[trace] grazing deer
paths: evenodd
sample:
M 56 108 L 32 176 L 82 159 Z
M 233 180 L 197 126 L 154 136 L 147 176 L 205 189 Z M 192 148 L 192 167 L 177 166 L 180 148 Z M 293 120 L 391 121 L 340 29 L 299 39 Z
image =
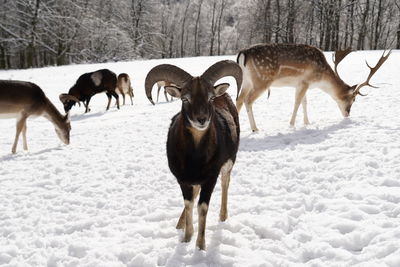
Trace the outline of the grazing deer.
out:
M 269 91 L 271 86 L 283 87 L 284 86 L 291 86 L 296 88 L 294 108 L 290 122 L 290 126 L 294 126 L 297 113 L 300 103 L 302 104 L 304 116 L 304 123 L 309 124 L 307 109 L 306 91 L 310 88 L 319 88 L 326 92 L 336 101 L 343 116 L 348 118 L 351 107 L 357 95 L 362 95 L 359 90 L 365 86 L 371 86 L 369 82 L 371 78 L 387 59 L 390 54 L 390 50 L 385 57 L 385 51 L 374 68 L 367 65 L 371 70 L 366 81 L 356 85 L 350 86 L 343 81 L 340 77 L 337 70 L 338 64 L 352 51 L 349 49 L 337 51 L 334 56 L 334 71 L 328 64 L 323 53 L 317 48 L 312 46 L 295 44 L 264 44 L 254 46 L 239 52 L 237 60 L 243 71 L 243 82 L 240 95 L 236 104 L 239 113 L 244 101 L 248 115 L 252 131 L 258 131 L 254 118 L 252 107 L 255 100 L 265 91 Z
M 116 91 L 117 93 L 122 95 L 123 99 L 123 105 L 125 105 L 125 95 L 128 95 L 130 98 L 132 106 L 133 104 L 133 96 L 134 98 L 133 90 L 131 85 L 131 81 L 129 75 L 125 73 L 122 73 L 118 75 L 117 82 L 117 86 Z
M 17 119 L 15 139 L 12 148 L 12 153 L 16 153 L 16 150 L 20 133 L 22 132 L 24 150 L 27 150 L 26 129 L 27 131 L 26 122 L 29 117 L 43 116 L 51 122 L 54 126 L 57 134 L 61 141 L 69 145 L 71 128 L 68 114 L 63 116 L 45 95 L 41 88 L 35 84 L 29 82 L 0 80 L 0 118 L 15 118 Z
M 167 86 L 171 86 L 172 85 L 173 87 L 173 84 L 171 84 L 165 81 L 161 81 L 157 82 L 157 88 L 158 86 L 157 93 L 157 104 L 159 100 L 159 96 L 161 88 L 164 87 L 164 94 L 166 101 L 166 102 L 173 101 L 173 97 L 171 95 L 171 100 L 168 99 L 167 89 L 166 91 L 165 87 Z

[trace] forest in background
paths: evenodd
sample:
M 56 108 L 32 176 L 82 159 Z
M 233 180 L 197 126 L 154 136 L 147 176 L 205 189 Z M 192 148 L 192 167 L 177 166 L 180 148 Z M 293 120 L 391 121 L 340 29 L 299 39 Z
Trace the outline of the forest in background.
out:
M 63 65 L 73 63 L 84 63 L 195 56 L 230 55 L 236 54 L 239 50 L 257 43 L 303 43 L 316 46 L 326 51 L 347 47 L 358 50 L 371 49 L 400 48 L 400 0 L 232 0 L 119 0 L 115 1 L 97 0 L 0 0 L 0 69 L 40 67 L 51 65 Z

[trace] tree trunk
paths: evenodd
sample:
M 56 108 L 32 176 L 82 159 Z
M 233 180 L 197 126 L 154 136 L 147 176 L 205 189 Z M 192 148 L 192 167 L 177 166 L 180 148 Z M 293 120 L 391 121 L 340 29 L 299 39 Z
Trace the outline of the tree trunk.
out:
M 218 19 L 217 36 L 217 54 L 220 55 L 221 53 L 220 49 L 221 47 L 221 27 L 223 15 L 224 9 L 225 11 L 226 4 L 226 0 L 221 0 L 221 4 L 220 11 Z
M 320 19 L 319 30 L 320 34 L 319 41 L 319 47 L 322 48 L 325 36 L 325 9 L 324 5 L 320 5 L 319 8 L 319 21 Z
M 339 1 L 336 1 L 335 11 L 335 15 L 334 36 L 334 40 L 331 48 L 333 49 L 331 50 L 336 50 L 339 48 L 340 44 L 340 39 L 339 41 L 340 35 L 339 37 L 340 29 L 340 14 L 342 1 L 341 0 L 337 0 Z
M 275 32 L 275 43 L 278 43 L 279 41 L 281 23 L 280 18 L 281 20 L 281 15 L 280 0 L 276 0 L 276 8 L 277 20 Z
M 210 49 L 209 56 L 213 56 L 214 47 L 215 31 L 215 21 L 216 5 L 216 1 L 218 0 L 214 0 L 212 10 L 211 30 L 210 45 Z
M 27 59 L 26 57 L 28 67 L 32 67 L 37 66 L 36 53 L 36 27 L 38 19 L 38 15 L 40 3 L 40 0 L 36 0 L 34 12 L 31 23 L 32 26 L 30 34 L 30 41 L 27 50 Z
M 271 12 L 271 0 L 267 0 L 267 2 L 264 8 L 263 9 L 264 13 L 263 14 L 264 34 L 263 39 L 264 43 L 269 43 L 271 42 L 272 34 Z
M 197 13 L 196 21 L 195 26 L 194 41 L 195 55 L 198 56 L 200 55 L 200 48 L 199 35 L 198 31 L 200 20 L 201 10 L 203 2 L 203 0 L 200 0 Z
M 349 38 L 350 36 L 350 40 L 349 47 L 351 48 L 353 47 L 354 33 L 354 18 L 353 20 L 354 13 L 354 8 L 355 2 L 353 2 L 350 6 L 350 34 Z
M 183 57 L 185 56 L 184 46 L 185 34 L 185 30 L 187 15 L 190 3 L 190 1 L 187 1 L 183 15 L 183 20 L 181 26 L 181 35 L 180 52 L 180 56 Z
M 314 18 L 315 14 L 314 13 L 315 7 L 312 3 L 311 6 L 311 7 L 309 19 L 309 23 L 307 23 L 307 30 L 306 35 L 307 33 L 306 39 L 306 43 L 310 45 L 313 45 L 314 27 Z
M 366 6 L 364 11 L 362 15 L 361 25 L 358 38 L 357 45 L 357 50 L 363 50 L 365 45 L 366 27 L 367 18 L 369 10 L 369 0 L 366 0 Z
M 378 9 L 377 14 L 375 27 L 374 42 L 373 48 L 375 51 L 378 47 L 378 41 L 380 37 L 381 18 L 382 14 L 382 0 L 378 0 Z
M 296 13 L 295 6 L 295 1 L 293 0 L 288 0 L 288 15 L 286 27 L 286 42 L 289 43 L 294 43 L 294 25 Z

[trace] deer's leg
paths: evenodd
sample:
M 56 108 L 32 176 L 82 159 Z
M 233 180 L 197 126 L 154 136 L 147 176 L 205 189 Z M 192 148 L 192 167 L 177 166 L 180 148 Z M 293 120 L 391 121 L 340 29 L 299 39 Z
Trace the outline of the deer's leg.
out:
M 295 98 L 295 102 L 293 111 L 292 116 L 290 121 L 290 125 L 293 126 L 295 125 L 295 121 L 296 119 L 297 113 L 299 106 L 302 101 L 305 94 L 308 88 L 308 85 L 306 84 L 302 84 L 302 85 L 296 88 Z
M 157 99 L 156 101 L 158 104 L 160 91 L 161 89 L 161 85 L 160 87 L 157 83 L 158 88 L 157 91 Z M 167 100 L 168 102 L 168 99 Z
M 125 94 L 124 93 L 122 94 L 123 100 L 123 105 L 125 105 Z
M 306 125 L 310 124 L 308 117 L 307 108 L 307 98 L 305 93 L 304 96 L 302 100 L 302 104 L 304 119 L 304 124 Z
M 239 114 L 240 112 L 240 111 L 246 98 L 251 90 L 252 90 L 252 86 L 246 83 L 247 84 L 243 84 L 241 89 L 240 92 L 238 99 L 236 101 L 236 107 Z
M 26 123 L 26 119 L 22 129 L 23 143 L 23 148 L 24 150 L 28 150 L 27 141 L 26 134 L 27 128 Z
M 249 120 L 251 127 L 252 131 L 254 132 L 258 131 L 258 129 L 255 122 L 252 106 L 255 100 L 262 94 L 267 90 L 268 90 L 271 83 L 272 82 L 267 82 L 265 88 L 258 88 L 256 89 L 254 88 L 250 91 L 245 100 L 245 106 L 248 114 Z
M 22 131 L 26 121 L 27 117 L 24 115 L 19 115 L 21 116 L 17 118 L 16 129 L 16 134 L 14 142 L 12 148 L 12 153 L 15 154 L 18 142 L 19 136 L 21 132 Z
M 133 95 L 134 97 L 132 87 L 129 92 L 130 99 L 131 101 L 131 105 L 133 105 Z
M 166 101 L 166 102 L 170 102 L 171 101 L 171 103 L 173 98 L 171 95 L 171 100 L 169 100 L 168 98 L 168 94 L 166 90 L 164 88 L 164 94 Z
M 226 220 L 228 215 L 227 208 L 228 195 L 228 191 L 230 180 L 230 176 L 233 165 L 233 164 L 232 160 L 229 160 L 222 166 L 221 171 L 221 184 L 222 190 L 221 203 L 220 216 L 219 214 L 220 220 L 222 222 Z
M 186 220 L 185 219 L 186 215 L 185 211 L 185 207 L 182 212 L 178 222 L 176 226 L 176 229 L 184 229 L 185 227 Z M 196 199 L 200 191 L 200 186 L 198 185 L 194 186 L 193 187 L 193 202 Z
M 211 196 L 212 193 L 215 186 L 216 181 L 218 177 L 209 180 L 206 183 L 201 185 L 201 190 L 198 205 L 198 234 L 196 242 L 196 245 L 199 249 L 204 250 L 206 249 L 205 240 L 206 218 L 207 218 L 208 208 Z

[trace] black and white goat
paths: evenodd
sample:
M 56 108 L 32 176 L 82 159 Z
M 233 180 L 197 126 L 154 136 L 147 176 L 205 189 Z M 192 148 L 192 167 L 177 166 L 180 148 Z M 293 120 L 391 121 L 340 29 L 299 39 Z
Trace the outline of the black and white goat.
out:
M 174 84 L 176 86 L 166 86 L 167 93 L 182 100 L 182 106 L 181 111 L 173 117 L 168 133 L 167 148 L 167 153 L 169 168 L 176 178 L 181 188 L 184 200 L 184 208 L 176 228 L 185 230 L 183 242 L 189 242 L 193 234 L 192 211 L 195 198 L 200 194 L 198 204 L 199 226 L 196 246 L 205 250 L 205 236 L 206 218 L 210 199 L 218 177 L 221 172 L 222 197 L 220 213 L 220 220 L 225 221 L 227 217 L 227 195 L 231 171 L 235 161 L 239 143 L 240 128 L 237 110 L 230 97 L 226 92 L 230 84 L 224 83 L 214 86 L 215 82 L 224 76 L 232 76 L 236 79 L 237 87 L 240 88 L 242 80 L 242 70 L 235 62 L 226 60 L 215 63 L 199 77 L 193 77 L 183 70 L 173 65 L 165 64 L 154 67 L 147 75 L 145 83 L 146 94 L 150 102 L 154 104 L 151 95 L 152 88 L 155 83 L 161 80 Z
M 61 94 L 59 97 L 60 101 L 63 103 L 65 112 L 68 112 L 76 103 L 83 102 L 85 106 L 85 113 L 91 110 L 89 108 L 89 103 L 92 96 L 99 93 L 106 92 L 108 99 L 108 104 L 106 110 L 110 108 L 111 96 L 112 96 L 116 99 L 117 105 L 118 110 L 119 108 L 119 95 L 115 92 L 117 84 L 117 77 L 115 73 L 107 69 L 101 69 L 96 71 L 83 74 L 78 79 L 75 85 L 70 89 L 68 94 Z

